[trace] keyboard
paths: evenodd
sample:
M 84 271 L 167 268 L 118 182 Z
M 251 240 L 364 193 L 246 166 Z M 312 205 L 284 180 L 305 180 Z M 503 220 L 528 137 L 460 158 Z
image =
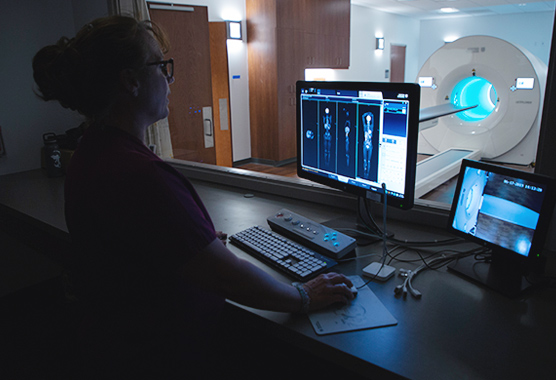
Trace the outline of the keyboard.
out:
M 272 267 L 292 277 L 297 280 L 305 281 L 323 272 L 337 264 L 337 262 L 286 238 L 274 232 L 259 226 L 254 226 L 230 236 L 230 242 L 260 260 L 268 264 Z

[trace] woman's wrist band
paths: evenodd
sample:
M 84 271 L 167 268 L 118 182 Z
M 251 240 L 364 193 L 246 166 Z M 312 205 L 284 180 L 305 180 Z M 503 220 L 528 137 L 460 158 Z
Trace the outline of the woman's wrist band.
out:
M 296 282 L 292 283 L 292 284 L 298 291 L 301 297 L 302 304 L 300 310 L 300 312 L 304 313 L 308 313 L 309 309 L 310 302 L 310 298 L 307 292 L 304 288 L 302 283 Z

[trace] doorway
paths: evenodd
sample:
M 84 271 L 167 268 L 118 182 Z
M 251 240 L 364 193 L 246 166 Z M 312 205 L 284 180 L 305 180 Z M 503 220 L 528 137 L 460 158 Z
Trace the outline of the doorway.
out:
M 166 58 L 171 57 L 175 59 L 175 81 L 171 86 L 168 122 L 174 155 L 176 159 L 216 164 L 216 156 L 214 142 L 214 133 L 209 30 L 208 13 L 207 7 L 201 6 L 171 6 L 172 10 L 164 9 L 155 3 L 148 3 L 150 16 L 153 21 L 160 25 L 168 36 L 171 46 Z
M 405 71 L 406 49 L 406 45 L 397 45 L 391 44 L 390 55 L 390 82 L 405 82 Z

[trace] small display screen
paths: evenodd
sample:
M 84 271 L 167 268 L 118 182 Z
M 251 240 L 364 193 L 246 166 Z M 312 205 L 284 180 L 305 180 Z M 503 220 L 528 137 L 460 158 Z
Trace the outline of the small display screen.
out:
M 523 256 L 529 256 L 539 225 L 541 214 L 553 210 L 542 210 L 547 204 L 550 182 L 544 177 L 529 173 L 499 167 L 494 165 L 478 164 L 465 160 L 462 169 L 452 208 L 451 228 L 483 242 L 512 251 Z
M 516 89 L 520 89 L 531 90 L 534 88 L 534 78 L 517 78 L 516 81 Z
M 433 86 L 433 77 L 419 77 L 418 80 L 420 82 L 418 82 L 421 87 L 429 88 Z

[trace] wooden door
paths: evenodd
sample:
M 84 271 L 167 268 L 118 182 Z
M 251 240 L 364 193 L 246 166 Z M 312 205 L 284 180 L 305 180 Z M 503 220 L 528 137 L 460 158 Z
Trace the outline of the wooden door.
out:
M 213 99 L 214 140 L 216 152 L 216 164 L 219 166 L 233 167 L 231 131 L 230 97 L 227 46 L 227 37 L 226 22 L 209 22 L 210 36 L 211 64 L 212 91 Z
M 391 54 L 390 52 L 391 64 L 390 62 L 391 73 L 390 82 L 405 82 L 405 62 L 406 46 L 396 45 L 391 45 Z
M 161 4 L 149 3 L 149 11 L 151 19 L 164 29 L 170 40 L 171 46 L 167 56 L 175 59 L 175 81 L 170 87 L 171 91 L 168 120 L 173 150 L 174 158 L 212 164 L 216 163 L 214 143 L 210 144 L 210 140 L 214 141 L 214 127 L 212 113 L 212 97 L 210 47 L 208 14 L 207 7 L 201 6 L 172 6 L 173 10 L 155 9 Z
M 296 81 L 304 79 L 304 67 L 299 63 L 305 60 L 304 43 L 304 35 L 307 35 L 303 31 L 292 29 L 281 29 L 276 37 L 277 51 L 277 56 L 280 57 L 281 63 L 277 69 L 277 77 L 278 123 L 279 123 L 277 144 L 280 148 L 276 150 L 275 160 L 277 164 L 296 156 Z

